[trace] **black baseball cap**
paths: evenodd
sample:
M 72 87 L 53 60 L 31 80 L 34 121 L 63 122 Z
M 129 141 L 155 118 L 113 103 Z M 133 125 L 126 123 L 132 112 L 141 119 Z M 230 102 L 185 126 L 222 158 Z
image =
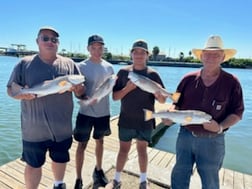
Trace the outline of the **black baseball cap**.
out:
M 149 53 L 148 50 L 148 46 L 146 41 L 142 40 L 138 40 L 134 42 L 132 47 L 131 52 L 135 49 L 138 48 L 142 49 Z
M 103 46 L 105 44 L 103 38 L 101 36 L 97 35 L 93 35 L 89 37 L 88 40 L 88 46 L 96 42 L 101 43 Z

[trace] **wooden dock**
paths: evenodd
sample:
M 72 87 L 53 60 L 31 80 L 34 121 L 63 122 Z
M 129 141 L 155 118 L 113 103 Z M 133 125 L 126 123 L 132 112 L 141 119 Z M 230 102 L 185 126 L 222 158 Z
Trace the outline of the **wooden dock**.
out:
M 175 154 L 170 153 L 158 150 L 152 148 L 148 148 L 149 165 L 148 170 L 148 174 L 149 180 L 157 183 L 161 183 L 165 188 L 169 188 L 171 171 L 175 163 Z M 25 164 L 18 159 L 1 166 L 0 169 L 0 189 L 25 189 L 24 180 L 24 172 Z M 252 189 L 252 175 L 245 174 L 227 169 L 222 168 L 220 172 L 220 179 L 221 189 Z M 103 168 L 105 172 L 107 172 L 115 167 L 116 158 L 119 147 L 117 127 L 117 116 L 111 120 L 112 135 L 105 138 L 104 145 L 104 149 Z M 94 140 L 90 140 L 85 155 L 85 161 L 83 171 L 84 188 L 89 188 L 92 183 L 92 174 L 95 164 L 95 157 L 94 153 L 95 149 L 95 144 Z M 68 164 L 64 180 L 67 185 L 67 189 L 73 189 L 76 177 L 75 168 L 75 154 L 77 143 L 74 141 L 70 151 L 71 159 Z M 135 141 L 133 142 L 126 165 L 124 169 L 125 171 L 134 175 L 138 175 L 139 172 L 138 167 L 138 162 Z M 43 174 L 39 189 L 47 189 L 52 188 L 53 182 L 53 176 L 51 170 L 50 160 L 48 157 L 43 169 Z M 196 169 L 195 169 L 191 179 L 190 189 L 201 189 L 201 183 Z M 158 109 L 163 109 L 163 105 L 158 104 Z M 159 119 L 156 123 L 160 123 Z M 158 127 L 162 127 L 161 123 Z

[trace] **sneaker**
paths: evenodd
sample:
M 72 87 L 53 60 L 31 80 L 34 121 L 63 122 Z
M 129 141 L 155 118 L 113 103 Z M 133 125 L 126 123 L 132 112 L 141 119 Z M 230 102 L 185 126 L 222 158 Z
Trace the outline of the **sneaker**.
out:
M 59 184 L 58 186 L 54 186 L 53 189 L 66 189 L 66 184 L 64 183 Z
M 105 175 L 102 169 L 98 171 L 95 167 L 93 174 L 93 177 L 94 185 L 99 186 L 97 185 L 104 187 L 108 184 L 108 180 Z
M 147 181 L 143 181 L 145 182 L 141 182 L 139 186 L 139 189 L 150 189 L 149 184 Z
M 115 181 L 117 180 L 112 180 L 111 182 L 107 184 L 105 188 L 108 189 L 120 189 L 121 187 L 121 182 Z
M 82 189 L 83 186 L 82 179 L 76 179 L 76 180 L 75 184 L 74 189 Z

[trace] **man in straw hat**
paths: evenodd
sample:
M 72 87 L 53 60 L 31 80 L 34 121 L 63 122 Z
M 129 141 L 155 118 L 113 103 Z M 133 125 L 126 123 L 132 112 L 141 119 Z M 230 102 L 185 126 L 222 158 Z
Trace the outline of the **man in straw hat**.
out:
M 225 152 L 225 144 L 224 139 L 225 133 L 229 128 L 237 123 L 242 117 L 244 110 L 244 104 L 241 86 L 237 78 L 231 74 L 223 70 L 220 65 L 235 55 L 236 50 L 232 49 L 224 49 L 222 39 L 218 36 L 211 36 L 207 41 L 204 49 L 193 49 L 192 51 L 196 57 L 202 61 L 203 65 L 202 69 L 187 74 L 178 85 L 177 91 L 181 93 L 181 96 L 178 102 L 174 104 L 174 108 L 181 110 L 200 110 L 212 115 L 212 120 L 209 122 L 197 125 L 194 124 L 180 127 L 176 145 L 176 162 L 171 175 L 171 184 L 173 189 L 189 189 L 190 177 L 192 173 L 194 163 L 195 163 L 202 182 L 202 188 L 207 189 L 219 189 L 219 177 L 218 173 L 222 165 Z M 170 120 L 163 120 L 167 124 Z

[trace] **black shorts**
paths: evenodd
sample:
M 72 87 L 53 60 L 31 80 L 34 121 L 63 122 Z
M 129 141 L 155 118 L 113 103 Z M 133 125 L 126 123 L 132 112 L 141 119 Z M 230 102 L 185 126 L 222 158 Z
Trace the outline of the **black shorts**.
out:
M 32 142 L 24 141 L 23 139 L 23 150 L 22 157 L 21 159 L 31 166 L 35 168 L 39 168 L 40 167 L 45 163 L 47 149 L 49 151 L 49 155 L 51 159 L 55 162 L 60 163 L 65 163 L 69 161 L 70 159 L 68 150 L 70 149 L 72 142 L 72 137 L 60 142 L 51 141 L 37 142 Z
M 96 139 L 100 139 L 111 134 L 110 125 L 110 116 L 98 117 L 92 117 L 88 116 L 78 113 L 76 121 L 76 125 L 74 131 L 74 139 L 79 142 L 86 142 L 90 139 L 90 135 L 93 128 L 93 138 Z

